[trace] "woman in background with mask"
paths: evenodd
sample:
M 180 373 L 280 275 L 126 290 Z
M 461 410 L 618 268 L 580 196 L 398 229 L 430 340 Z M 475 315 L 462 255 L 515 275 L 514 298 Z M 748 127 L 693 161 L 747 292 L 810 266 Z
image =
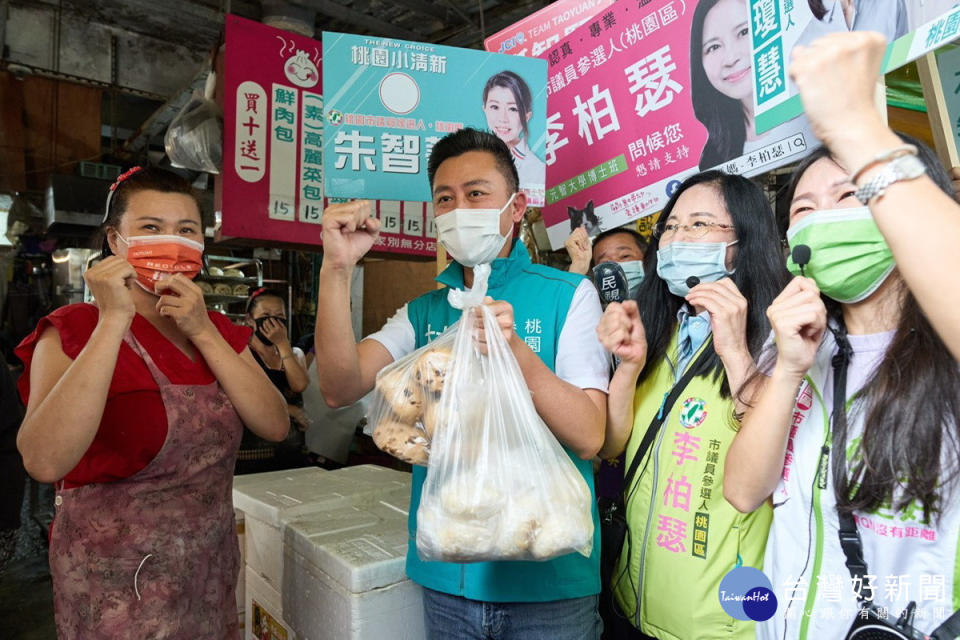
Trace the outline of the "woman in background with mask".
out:
M 619 610 L 613 637 L 636 638 L 651 636 L 670 639 L 712 636 L 752 639 L 755 625 L 731 619 L 721 608 L 717 596 L 721 578 L 738 564 L 760 567 L 770 516 L 768 509 L 744 517 L 723 500 L 721 488 L 724 455 L 735 433 L 736 395 L 753 371 L 755 360 L 770 329 L 763 312 L 788 279 L 770 210 L 761 188 L 743 177 L 710 170 L 685 180 L 662 211 L 644 264 L 646 273 L 635 301 L 608 305 L 597 331 L 603 345 L 621 360 L 610 384 L 606 438 L 601 456 L 610 458 L 626 449 L 626 470 L 637 460 L 637 472 L 625 490 L 628 534 L 613 576 L 614 601 Z M 649 446 L 637 457 L 641 442 L 658 414 L 664 421 L 652 432 Z M 664 407 L 665 399 L 679 382 L 682 392 L 672 407 Z
M 805 158 L 791 177 L 780 222 L 793 253 L 787 266 L 796 276 L 768 310 L 774 336 L 759 365 L 770 378 L 749 409 L 727 459 L 724 494 L 742 512 L 775 507 L 764 567 L 782 603 L 772 618 L 757 629 L 759 638 L 843 638 L 857 616 L 859 596 L 886 610 L 891 623 L 915 600 L 917 630 L 928 634 L 958 607 L 960 523 L 956 484 L 960 460 L 960 371 L 945 342 L 957 331 L 956 306 L 943 289 L 957 252 L 959 213 L 946 172 L 929 148 L 891 132 L 874 109 L 873 94 L 885 48 L 885 41 L 875 33 L 834 34 L 794 52 L 793 74 L 814 129 L 826 145 Z M 854 578 L 838 534 L 842 525 L 859 544 L 864 568 Z
M 291 346 L 287 334 L 287 323 L 284 299 L 277 292 L 262 288 L 254 291 L 248 298 L 245 323 L 255 330 L 249 340 L 250 353 L 286 401 L 291 423 L 290 433 L 282 443 L 269 442 L 248 429 L 244 430 L 236 467 L 236 474 L 256 473 L 309 465 L 309 461 L 303 447 L 305 431 L 309 423 L 303 408 L 303 400 L 301 394 L 309 384 L 304 353 L 301 349 Z
M 84 274 L 96 304 L 69 304 L 49 314 L 15 351 L 26 365 L 19 387 L 28 409 L 17 441 L 27 470 L 37 481 L 57 483 L 56 516 L 50 532 L 50 560 L 58 637 L 66 640 L 98 637 L 235 638 L 237 621 L 234 593 L 239 566 L 231 492 L 234 460 L 244 424 L 264 438 L 279 440 L 287 433 L 288 421 L 282 397 L 268 382 L 247 348 L 248 329 L 233 326 L 224 315 L 206 311 L 201 290 L 192 281 L 202 266 L 203 235 L 199 207 L 188 181 L 162 170 L 137 168 L 120 177 L 110 190 L 104 220 L 103 260 Z

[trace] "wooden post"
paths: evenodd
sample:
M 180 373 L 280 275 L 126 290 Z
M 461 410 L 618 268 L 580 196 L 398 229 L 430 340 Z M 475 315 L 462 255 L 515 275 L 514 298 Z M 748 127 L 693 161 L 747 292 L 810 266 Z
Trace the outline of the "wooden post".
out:
M 916 61 L 931 129 L 937 154 L 947 168 L 960 166 L 960 159 L 954 137 L 941 82 L 935 52 L 931 52 Z
M 444 247 L 437 241 L 436 268 L 436 272 L 438 276 L 447 267 L 447 255 Z M 439 289 L 443 287 L 442 283 L 436 282 L 436 288 Z

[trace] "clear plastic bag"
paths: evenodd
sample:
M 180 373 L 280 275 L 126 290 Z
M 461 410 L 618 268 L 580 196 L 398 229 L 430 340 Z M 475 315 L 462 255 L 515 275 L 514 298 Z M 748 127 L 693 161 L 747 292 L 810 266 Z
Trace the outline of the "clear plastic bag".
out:
M 417 548 L 422 560 L 468 562 L 498 560 L 545 560 L 576 551 L 588 557 L 593 541 L 592 498 L 590 490 L 572 461 L 537 413 L 523 375 L 490 309 L 482 304 L 490 265 L 476 267 L 473 291 L 450 291 L 450 304 L 463 310 L 462 319 L 429 345 L 386 368 L 378 378 L 378 390 L 371 416 L 379 421 L 373 438 L 385 443 L 389 432 L 393 444 L 402 441 L 404 452 L 417 451 L 422 464 L 429 462 L 418 513 Z M 402 431 L 392 423 L 419 412 L 419 416 Z M 477 348 L 481 330 L 485 336 L 486 355 Z M 482 319 L 475 316 L 478 306 L 482 311 Z
M 436 414 L 450 362 L 457 325 L 454 325 L 430 344 L 396 361 L 379 372 L 367 422 L 373 426 L 372 436 L 376 445 L 382 450 L 399 459 L 411 464 L 426 465 L 429 459 L 430 443 L 436 424 Z
M 208 77 L 204 92 L 197 91 L 171 122 L 164 137 L 165 150 L 173 166 L 183 168 L 217 174 L 222 163 L 222 140 L 223 136 L 222 115 L 220 109 L 212 99 L 216 76 L 212 71 Z

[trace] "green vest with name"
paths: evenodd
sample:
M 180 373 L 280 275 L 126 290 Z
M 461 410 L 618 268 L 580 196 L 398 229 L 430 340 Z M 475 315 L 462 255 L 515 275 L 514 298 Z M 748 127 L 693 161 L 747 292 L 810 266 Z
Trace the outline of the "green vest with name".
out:
M 543 562 L 519 561 L 485 562 L 464 564 L 421 561 L 416 551 L 416 516 L 427 468 L 414 465 L 409 524 L 410 536 L 406 564 L 407 575 L 413 581 L 433 590 L 486 602 L 543 602 L 599 594 L 599 523 L 595 500 L 593 511 L 595 533 L 593 551 L 589 558 L 573 553 Z M 554 370 L 559 337 L 577 286 L 583 281 L 583 277 L 532 263 L 523 242 L 516 242 L 509 257 L 493 260 L 487 295 L 496 300 L 505 300 L 513 306 L 516 332 L 550 369 Z M 447 304 L 447 287 L 423 295 L 408 304 L 408 317 L 415 330 L 417 349 L 426 345 L 459 319 L 461 312 Z M 462 266 L 453 263 L 436 279 L 449 287 L 460 288 L 464 287 Z M 594 484 L 591 460 L 582 460 L 567 449 L 568 454 L 594 494 Z
M 614 596 L 619 606 L 637 628 L 662 640 L 690 640 L 696 638 L 754 639 L 756 623 L 734 619 L 722 610 L 719 600 L 719 584 L 727 573 L 740 564 L 761 569 L 772 510 L 768 503 L 750 514 L 740 514 L 722 496 L 725 457 L 736 433 L 733 418 L 734 400 L 721 398 L 720 385 L 711 375 L 694 377 L 677 400 L 640 465 L 627 495 L 628 535 L 614 575 Z M 625 469 L 629 466 L 647 429 L 674 383 L 673 368 L 665 357 L 636 391 L 634 403 L 634 426 L 627 448 Z M 676 353 L 676 334 L 666 353 Z

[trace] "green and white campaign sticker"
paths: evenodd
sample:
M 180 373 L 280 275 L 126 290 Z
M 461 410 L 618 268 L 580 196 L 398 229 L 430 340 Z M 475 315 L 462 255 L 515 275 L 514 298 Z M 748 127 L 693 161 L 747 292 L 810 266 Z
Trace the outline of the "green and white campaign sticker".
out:
M 681 425 L 688 429 L 692 429 L 701 425 L 705 420 L 708 414 L 706 407 L 706 403 L 702 398 L 690 397 L 683 401 L 680 417 Z

